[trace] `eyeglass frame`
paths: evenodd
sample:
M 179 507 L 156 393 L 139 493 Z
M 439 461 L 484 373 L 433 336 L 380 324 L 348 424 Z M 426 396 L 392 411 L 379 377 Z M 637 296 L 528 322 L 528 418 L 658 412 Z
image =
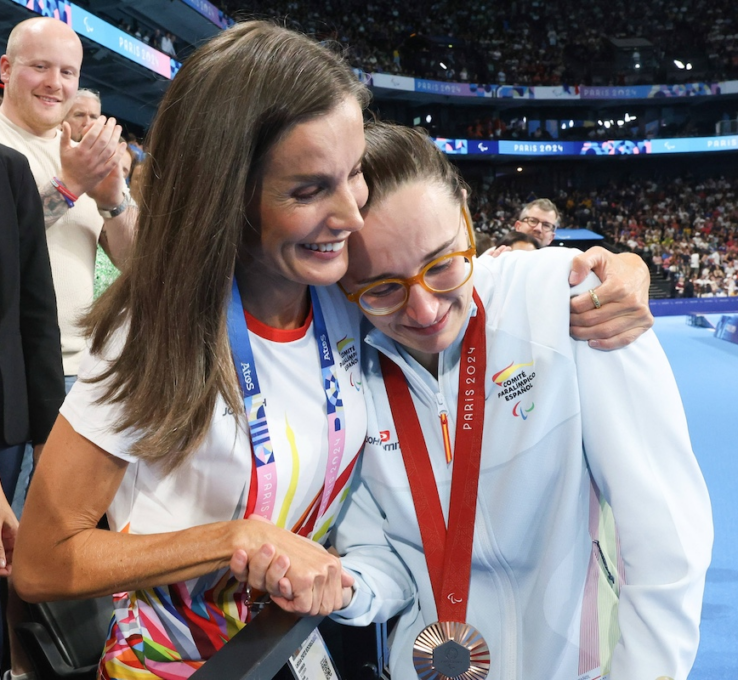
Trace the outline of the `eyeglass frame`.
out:
M 539 223 L 545 233 L 554 233 L 559 225 L 550 223 L 533 216 L 527 215 L 517 221 L 524 222 L 535 229 Z M 528 220 L 535 220 L 536 224 L 531 224 Z
M 339 281 L 338 285 L 349 301 L 358 305 L 363 311 L 372 316 L 387 316 L 396 312 L 405 307 L 409 298 L 409 292 L 412 286 L 417 284 L 422 286 L 427 291 L 434 294 L 444 294 L 457 290 L 469 281 L 473 273 L 473 259 L 476 254 L 476 248 L 471 218 L 466 205 L 462 205 L 462 214 L 467 230 L 468 239 L 471 245 L 467 250 L 448 253 L 435 258 L 422 267 L 419 273 L 411 277 L 402 279 L 395 277 L 378 280 L 367 285 L 353 293 L 349 293 Z M 427 286 L 424 280 L 425 273 L 439 262 L 457 256 L 461 256 L 469 260 L 470 267 L 468 277 L 455 287 L 444 291 L 434 290 Z M 397 307 L 388 311 L 373 312 L 364 308 L 360 302 L 361 296 L 369 290 L 377 286 L 389 283 L 397 283 L 403 286 L 406 294 L 403 303 Z

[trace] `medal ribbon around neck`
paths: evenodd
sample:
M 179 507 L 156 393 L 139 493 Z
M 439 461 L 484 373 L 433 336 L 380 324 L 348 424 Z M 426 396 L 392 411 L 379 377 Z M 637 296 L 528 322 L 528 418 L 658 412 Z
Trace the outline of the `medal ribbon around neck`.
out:
M 228 311 L 228 330 L 231 349 L 243 397 L 245 412 L 247 416 L 256 475 L 257 493 L 254 512 L 271 521 L 277 490 L 277 475 L 275 455 L 267 423 L 266 400 L 260 389 L 253 350 L 250 340 L 241 297 L 237 282 L 234 276 Z M 328 420 L 328 452 L 324 484 L 320 505 L 315 520 L 322 516 L 330 502 L 345 449 L 345 426 L 342 403 L 334 358 L 324 318 L 315 288 L 309 287 L 313 311 L 313 329 L 319 353 Z
M 447 531 L 432 466 L 425 440 L 405 377 L 399 367 L 384 355 L 380 357 L 382 372 L 412 494 L 431 582 L 439 621 L 465 623 L 471 572 L 471 562 L 481 455 L 485 399 L 486 353 L 485 310 L 475 290 L 472 296 L 477 306 L 476 316 L 471 316 L 462 344 L 459 374 L 459 390 L 452 480 Z

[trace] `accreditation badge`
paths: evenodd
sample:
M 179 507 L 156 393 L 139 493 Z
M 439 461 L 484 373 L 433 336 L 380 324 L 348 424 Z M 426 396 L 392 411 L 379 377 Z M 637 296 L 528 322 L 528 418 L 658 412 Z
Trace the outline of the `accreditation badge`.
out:
M 317 627 L 288 660 L 288 665 L 293 675 L 296 680 L 341 680 L 336 670 L 326 645 Z

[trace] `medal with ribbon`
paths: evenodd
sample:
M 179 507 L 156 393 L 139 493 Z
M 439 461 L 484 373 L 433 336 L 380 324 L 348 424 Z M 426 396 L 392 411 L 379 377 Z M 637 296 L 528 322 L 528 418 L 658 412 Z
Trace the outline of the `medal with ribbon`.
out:
M 490 666 L 489 649 L 481 634 L 466 621 L 482 442 L 485 400 L 486 348 L 485 310 L 475 290 L 472 296 L 477 306 L 477 314 L 471 317 L 462 344 L 459 372 L 459 386 L 453 469 L 447 528 L 426 443 L 405 377 L 399 367 L 384 355 L 380 357 L 381 368 L 411 490 L 439 620 L 425 627 L 417 637 L 413 647 L 413 662 L 418 676 L 424 680 L 482 680 L 487 677 Z

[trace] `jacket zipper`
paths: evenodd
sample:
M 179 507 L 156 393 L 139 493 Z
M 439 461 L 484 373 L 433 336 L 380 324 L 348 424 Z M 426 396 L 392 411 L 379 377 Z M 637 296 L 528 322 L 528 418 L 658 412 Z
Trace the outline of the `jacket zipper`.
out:
M 439 391 L 436 395 L 437 408 L 441 426 L 442 436 L 446 462 L 448 464 L 452 463 L 453 456 L 448 423 L 448 412 L 443 394 Z

